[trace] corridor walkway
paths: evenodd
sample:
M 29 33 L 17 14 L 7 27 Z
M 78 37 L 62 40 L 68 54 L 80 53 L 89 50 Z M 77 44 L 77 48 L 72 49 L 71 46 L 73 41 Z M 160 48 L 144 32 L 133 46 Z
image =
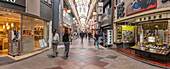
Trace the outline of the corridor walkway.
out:
M 106 49 L 100 46 L 100 48 L 97 48 L 93 46 L 93 42 L 92 40 L 89 44 L 87 40 L 88 39 L 84 39 L 84 43 L 82 45 L 80 39 L 76 39 L 78 40 L 74 40 L 72 45 L 71 45 L 69 57 L 68 59 L 63 58 L 64 50 L 64 46 L 60 46 L 59 51 L 59 57 L 54 58 L 50 58 L 46 55 L 50 55 L 52 52 L 52 50 L 49 50 L 33 57 L 17 62 L 14 63 L 1 66 L 0 65 L 0 69 L 159 69 L 159 68 L 152 66 L 143 63 L 132 59 L 116 52 L 115 51 Z

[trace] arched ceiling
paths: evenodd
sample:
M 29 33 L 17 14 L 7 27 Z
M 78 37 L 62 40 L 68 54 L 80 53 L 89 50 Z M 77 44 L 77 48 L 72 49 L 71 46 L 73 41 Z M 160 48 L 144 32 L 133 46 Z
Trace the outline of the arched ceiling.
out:
M 95 4 L 97 1 L 98 0 L 69 0 L 69 2 L 71 6 L 72 10 L 76 17 L 76 18 L 81 25 L 85 25 L 87 22 L 91 14 L 92 10 L 93 9 Z

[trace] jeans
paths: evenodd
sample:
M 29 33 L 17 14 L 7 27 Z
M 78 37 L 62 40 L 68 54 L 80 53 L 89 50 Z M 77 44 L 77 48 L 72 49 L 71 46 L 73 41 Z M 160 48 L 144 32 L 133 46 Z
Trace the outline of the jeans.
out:
M 83 37 L 81 37 L 81 41 L 83 44 Z
M 97 46 L 99 46 L 99 40 L 95 40 L 94 44 L 95 46 L 97 42 Z
M 91 37 L 90 36 L 89 37 L 88 36 L 89 42 Z
M 68 55 L 70 46 L 70 42 L 64 42 L 65 48 L 65 52 L 68 57 Z
M 59 45 L 52 45 L 53 52 L 53 56 L 57 56 L 57 46 Z

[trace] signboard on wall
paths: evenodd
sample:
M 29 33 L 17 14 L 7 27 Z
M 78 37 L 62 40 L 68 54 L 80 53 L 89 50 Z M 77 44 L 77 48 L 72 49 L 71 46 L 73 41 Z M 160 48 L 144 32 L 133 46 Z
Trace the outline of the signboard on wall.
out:
M 15 4 L 22 6 L 25 6 L 26 0 L 0 0 L 0 1 L 5 2 L 7 2 Z
M 126 12 L 126 16 L 140 12 L 144 11 L 158 7 L 157 6 L 157 0 L 136 0 L 132 2 L 127 6 Z
M 103 7 L 98 7 L 98 14 L 103 14 Z

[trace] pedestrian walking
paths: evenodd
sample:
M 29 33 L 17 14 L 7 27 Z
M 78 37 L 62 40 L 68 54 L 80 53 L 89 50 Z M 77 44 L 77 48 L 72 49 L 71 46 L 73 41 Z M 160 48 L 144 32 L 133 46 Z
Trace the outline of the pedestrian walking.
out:
M 81 30 L 80 36 L 81 38 L 81 42 L 83 43 L 84 34 Z
M 99 36 L 98 31 L 96 31 L 94 37 L 94 46 L 95 46 L 97 42 L 97 46 L 99 49 Z
M 63 43 L 65 47 L 65 54 L 64 52 L 66 59 L 68 57 L 70 45 L 70 36 L 68 30 L 65 30 L 65 32 L 63 36 Z
M 92 34 L 90 31 L 88 34 L 88 37 L 89 43 L 92 35 Z
M 52 58 L 56 57 L 58 53 L 57 50 L 57 49 L 59 42 L 59 36 L 57 32 L 57 29 L 54 29 L 53 34 L 52 46 L 53 52 Z

